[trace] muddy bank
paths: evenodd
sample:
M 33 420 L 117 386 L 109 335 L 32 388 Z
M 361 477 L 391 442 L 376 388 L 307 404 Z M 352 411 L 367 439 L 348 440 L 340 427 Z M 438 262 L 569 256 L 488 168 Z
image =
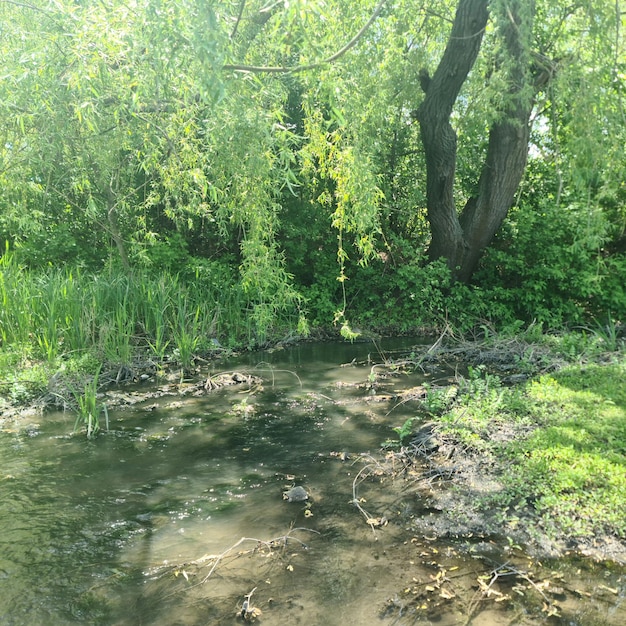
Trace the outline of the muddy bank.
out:
M 503 489 L 499 462 L 490 457 L 469 452 L 463 444 L 441 433 L 436 423 L 429 423 L 420 429 L 413 439 L 399 451 L 391 453 L 393 457 L 394 472 L 413 484 L 413 492 L 410 498 L 412 508 L 411 527 L 415 532 L 433 538 L 453 540 L 467 549 L 476 550 L 476 545 L 488 545 L 490 541 L 523 547 L 526 552 L 538 559 L 555 558 L 577 554 L 600 561 L 612 561 L 626 566 L 626 541 L 610 534 L 572 539 L 569 535 L 554 536 L 544 531 L 542 517 L 531 506 L 517 507 L 514 513 L 484 506 L 484 497 L 495 494 Z M 526 429 L 509 427 L 490 430 L 489 436 L 494 440 L 504 442 L 529 433 Z M 398 464 L 403 468 L 398 473 Z
M 516 468 L 506 450 L 550 427 L 550 421 L 498 416 L 497 403 L 488 394 L 519 390 L 521 404 L 526 384 L 546 374 L 554 376 L 569 365 L 568 361 L 545 345 L 533 345 L 517 339 L 494 342 L 457 342 L 447 345 L 437 342 L 429 346 L 417 346 L 407 355 L 374 363 L 360 363 L 370 368 L 370 375 L 362 383 L 348 385 L 361 391 L 363 400 L 370 403 L 384 402 L 393 407 L 408 405 L 416 408 L 414 421 L 395 427 L 399 439 L 389 442 L 390 456 L 388 471 L 412 484 L 413 494 L 407 497 L 406 506 L 413 511 L 411 525 L 413 532 L 433 538 L 454 540 L 469 546 L 486 541 L 520 546 L 537 558 L 557 558 L 574 554 L 598 560 L 626 564 L 626 541 L 620 534 L 598 531 L 571 532 L 561 529 L 527 494 L 512 503 L 506 487 L 506 475 Z M 462 388 L 466 394 L 471 387 L 479 399 L 485 393 L 485 406 L 477 409 L 485 414 L 474 423 L 454 426 L 449 419 L 442 423 L 439 418 L 456 407 Z M 429 383 L 415 387 L 398 389 L 396 383 L 406 372 L 420 369 L 430 376 Z M 608 366 L 621 358 L 615 353 L 605 353 L 585 360 L 587 366 Z M 590 386 L 585 381 L 585 369 L 581 368 L 580 379 L 584 388 Z M 503 501 L 499 507 L 489 503 Z M 537 479 L 529 477 L 530 484 Z

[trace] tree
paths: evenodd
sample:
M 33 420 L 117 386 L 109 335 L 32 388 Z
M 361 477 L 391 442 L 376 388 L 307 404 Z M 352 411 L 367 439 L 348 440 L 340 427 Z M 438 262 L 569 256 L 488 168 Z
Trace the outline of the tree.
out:
M 553 175 L 561 180 L 590 179 L 585 170 L 594 170 L 596 179 L 602 171 L 616 170 L 614 180 L 621 178 L 623 158 L 605 159 L 600 155 L 622 150 L 624 110 L 621 100 L 624 55 L 619 4 L 602 0 L 583 7 L 579 4 L 510 0 L 460 0 L 455 3 L 442 3 L 438 12 L 418 2 L 401 2 L 386 8 L 355 50 L 339 63 L 315 74 L 323 80 L 304 95 L 310 144 L 304 147 L 324 166 L 335 188 L 335 225 L 347 231 L 376 231 L 385 212 L 404 213 L 405 223 L 415 228 L 424 204 L 429 228 L 427 244 L 429 259 L 445 258 L 455 278 L 468 283 L 511 207 L 524 194 L 523 179 L 530 147 L 534 157 L 551 162 Z M 409 130 L 408 110 L 419 120 L 420 133 Z M 372 240 L 359 236 L 356 243 L 369 252 Z M 595 192 L 587 186 L 583 197 L 595 198 Z M 574 120 L 570 112 L 575 110 L 586 112 Z M 606 180 L 613 196 L 618 190 Z M 584 125 L 595 127 L 592 133 L 585 132 Z M 426 199 L 421 198 L 422 185 L 426 190 Z M 436 66 L 431 78 L 427 68 Z M 383 192 L 377 201 L 376 187 Z M 423 144 L 423 155 L 415 143 Z
M 501 11 L 497 25 L 503 45 L 502 64 L 506 69 L 506 94 L 490 128 L 488 146 L 476 194 L 468 199 L 462 211 L 458 213 L 453 190 L 456 170 L 457 138 L 450 122 L 454 104 L 479 52 L 489 13 L 489 0 L 460 0 L 446 49 L 431 80 L 426 69 L 420 70 L 425 97 L 417 112 L 425 151 L 427 170 L 427 204 L 432 236 L 429 252 L 430 259 L 446 258 L 454 277 L 466 283 L 474 272 L 483 249 L 489 245 L 512 204 L 525 168 L 530 133 L 529 122 L 534 97 L 530 62 L 530 36 L 532 31 L 533 3 L 514 0 L 498 7 Z
M 444 258 L 457 280 L 468 282 L 514 202 L 524 202 L 527 157 L 541 161 L 543 177 L 553 177 L 556 205 L 566 200 L 613 221 L 624 220 L 623 191 L 615 181 L 623 179 L 624 89 L 623 17 L 615 0 L 572 3 L 561 0 L 443 0 L 435 5 L 424 0 L 369 0 L 332 3 L 325 0 L 219 0 L 215 2 L 144 0 L 90 3 L 0 0 L 3 24 L 0 135 L 0 232 L 20 241 L 38 240 L 62 224 L 84 247 L 108 245 L 124 266 L 150 262 L 149 247 L 177 230 L 184 235 L 202 229 L 203 257 L 227 251 L 234 257 L 251 307 L 260 320 L 299 302 L 285 261 L 285 233 L 306 234 L 305 218 L 313 213 L 324 255 L 337 243 L 340 285 L 345 288 L 344 264 L 385 252 L 396 266 L 407 257 L 393 248 L 414 249 L 411 261 Z M 308 268 L 305 255 L 299 255 L 300 268 Z M 318 240 L 308 249 L 319 253 Z
M 531 117 L 539 91 L 549 89 L 551 80 L 558 70 L 559 60 L 546 56 L 543 50 L 536 50 L 533 46 L 539 39 L 533 29 L 537 2 L 514 0 L 499 1 L 475 0 L 460 0 L 446 48 L 432 79 L 424 67 L 420 71 L 425 98 L 417 110 L 427 167 L 427 205 L 432 237 L 428 253 L 431 259 L 445 258 L 455 277 L 465 283 L 472 277 L 483 251 L 492 241 L 514 201 L 524 174 L 531 135 Z M 501 44 L 495 58 L 494 70 L 500 74 L 501 95 L 493 104 L 486 151 L 476 190 L 466 201 L 464 207 L 458 211 L 454 196 L 457 149 L 457 138 L 450 121 L 454 105 L 478 55 L 490 14 L 495 23 L 494 29 Z M 579 7 L 574 6 L 559 9 L 560 29 L 565 30 L 566 22 L 574 20 Z M 606 3 L 603 10 L 595 6 L 590 10 L 591 23 L 606 22 Z M 616 3 L 614 30 L 619 33 L 619 9 Z M 558 48 L 558 41 L 543 41 L 544 47 Z M 613 53 L 619 56 L 619 40 Z

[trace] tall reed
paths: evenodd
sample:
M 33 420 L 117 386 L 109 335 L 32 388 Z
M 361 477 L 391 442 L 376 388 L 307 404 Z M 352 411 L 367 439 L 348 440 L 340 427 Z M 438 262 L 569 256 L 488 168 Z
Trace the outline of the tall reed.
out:
M 151 351 L 153 357 L 160 361 L 164 359 L 172 338 L 169 332 L 170 319 L 176 294 L 180 288 L 178 275 L 160 275 L 156 280 L 148 281 L 140 281 L 139 285 L 140 297 L 140 315 L 145 335 L 145 340 Z
M 175 304 L 175 315 L 171 325 L 171 332 L 175 349 L 175 355 L 184 369 L 190 369 L 193 363 L 193 357 L 200 340 L 199 329 L 200 307 L 191 302 L 187 294 L 180 293 Z
M 78 407 L 77 412 L 77 418 L 74 427 L 74 431 L 76 432 L 80 423 L 84 424 L 86 430 L 87 438 L 91 439 L 100 431 L 99 416 L 101 410 L 97 398 L 98 379 L 99 369 L 92 380 L 84 385 L 83 393 L 75 393 L 76 402 Z
M 186 368 L 192 366 L 194 353 L 212 350 L 217 339 L 224 345 L 254 344 L 272 326 L 271 311 L 252 306 L 243 290 L 224 267 L 207 262 L 193 273 L 187 272 L 184 276 L 167 272 L 158 273 L 138 270 L 129 275 L 108 270 L 95 274 L 76 269 L 54 268 L 38 272 L 30 271 L 19 265 L 13 252 L 6 248 L 0 259 L 0 350 L 8 349 L 26 351 L 54 368 L 62 361 L 89 353 L 101 361 L 128 366 L 139 351 L 161 361 L 173 351 L 181 365 Z
M 7 244 L 5 252 L 0 258 L 0 318 L 0 337 L 3 345 L 16 345 L 20 346 L 29 343 L 32 329 L 31 308 L 31 291 L 28 284 L 28 274 L 17 262 L 14 255 L 9 249 Z

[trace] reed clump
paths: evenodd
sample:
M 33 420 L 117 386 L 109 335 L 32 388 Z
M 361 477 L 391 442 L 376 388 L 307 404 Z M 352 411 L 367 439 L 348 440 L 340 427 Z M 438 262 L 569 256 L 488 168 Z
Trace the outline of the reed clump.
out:
M 28 386 L 21 382 L 19 371 L 32 372 L 34 366 L 42 368 L 50 379 L 58 371 L 76 370 L 74 364 L 88 361 L 101 369 L 131 370 L 136 362 L 150 362 L 158 366 L 166 361 L 185 369 L 191 368 L 196 357 L 213 353 L 218 349 L 252 345 L 273 334 L 277 335 L 296 325 L 287 312 L 280 312 L 263 327 L 251 325 L 249 311 L 251 306 L 235 277 L 229 278 L 223 268 L 207 265 L 183 275 L 167 271 L 155 272 L 144 268 L 125 273 L 109 269 L 96 273 L 74 268 L 49 268 L 45 271 L 34 271 L 21 266 L 8 247 L 0 259 L 0 404 L 13 403 L 17 392 L 22 402 L 28 397 Z M 32 394 L 40 394 L 44 385 L 38 376 L 38 384 L 32 388 Z M 96 368 L 92 366 L 87 374 L 92 377 Z

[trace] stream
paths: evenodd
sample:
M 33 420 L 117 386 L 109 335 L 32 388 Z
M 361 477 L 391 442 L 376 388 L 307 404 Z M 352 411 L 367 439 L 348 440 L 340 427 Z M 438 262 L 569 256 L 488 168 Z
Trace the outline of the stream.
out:
M 282 350 L 252 353 L 211 364 L 210 374 L 238 371 L 256 377 L 254 383 L 230 385 L 203 394 L 149 396 L 158 383 L 149 381 L 124 389 L 122 393 L 145 394 L 145 399 L 123 409 L 109 411 L 107 427 L 93 441 L 73 432 L 75 415 L 52 412 L 31 423 L 0 431 L 0 624 L 10 626 L 89 624 L 129 626 L 147 625 L 187 626 L 255 622 L 268 626 L 292 624 L 336 626 L 421 624 L 491 626 L 548 624 L 574 626 L 621 626 L 626 623 L 626 568 L 573 556 L 541 561 L 503 538 L 488 537 L 437 539 L 417 534 L 410 524 L 422 511 L 419 494 L 410 480 L 376 471 L 385 458 L 381 443 L 398 437 L 393 429 L 416 414 L 415 403 L 397 401 L 398 392 L 429 382 L 451 380 L 451 372 L 439 371 L 391 374 L 375 388 L 367 387 L 372 365 L 411 354 L 411 340 L 404 338 L 365 343 L 304 343 Z M 282 495 L 293 486 L 302 486 L 310 497 L 307 501 L 290 502 Z

